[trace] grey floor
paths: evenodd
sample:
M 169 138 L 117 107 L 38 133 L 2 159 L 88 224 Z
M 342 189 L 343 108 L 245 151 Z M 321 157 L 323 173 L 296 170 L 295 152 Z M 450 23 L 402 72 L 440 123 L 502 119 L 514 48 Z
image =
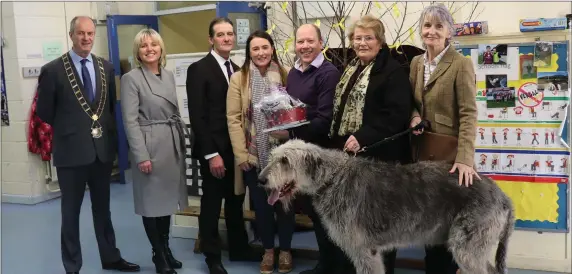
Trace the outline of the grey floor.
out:
M 1 210 L 2 226 L 2 253 L 1 274 L 48 274 L 65 273 L 61 264 L 60 249 L 60 200 L 56 199 L 37 205 L 26 205 L 2 204 Z M 148 242 L 139 216 L 133 213 L 131 184 L 124 185 L 112 184 L 111 203 L 112 214 L 118 245 L 125 259 L 140 264 L 142 268 L 141 273 L 155 274 L 151 259 L 150 246 Z M 101 270 L 91 216 L 91 205 L 87 191 L 81 214 L 81 237 L 83 257 L 83 263 L 82 274 L 111 273 Z M 177 238 L 171 241 L 171 246 L 176 257 L 183 262 L 183 269 L 179 270 L 178 274 L 191 274 L 208 273 L 204 263 L 202 255 L 197 255 L 192 252 L 194 240 Z M 227 270 L 232 274 L 258 273 L 258 263 L 231 263 L 224 261 Z M 316 246 L 312 233 L 303 233 L 295 236 L 293 246 Z M 296 260 L 293 273 L 298 273 L 314 265 L 314 261 L 302 261 Z M 415 250 L 400 251 L 400 257 L 409 257 L 420 258 L 425 254 Z M 542 272 L 519 270 L 511 270 L 510 273 L 521 274 L 540 274 L 549 272 Z M 424 272 L 407 270 L 398 270 L 397 274 L 420 274 Z

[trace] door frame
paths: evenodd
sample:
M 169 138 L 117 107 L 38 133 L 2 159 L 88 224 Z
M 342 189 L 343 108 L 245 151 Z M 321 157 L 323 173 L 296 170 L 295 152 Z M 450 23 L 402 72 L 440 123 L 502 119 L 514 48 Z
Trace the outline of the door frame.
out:
M 118 141 L 118 165 L 120 174 L 119 183 L 125 184 L 125 170 L 129 169 L 128 146 L 122 117 L 121 106 L 121 101 L 119 97 L 120 92 L 120 81 L 121 71 L 120 66 L 119 45 L 117 27 L 121 25 L 145 25 L 157 31 L 159 31 L 158 17 L 153 15 L 107 15 L 107 32 L 108 38 L 109 60 L 114 67 L 116 88 L 116 95 L 115 116 Z
M 267 28 L 267 17 L 266 13 L 262 11 L 258 8 L 252 5 L 252 2 L 232 2 L 221 1 L 217 2 L 216 17 L 228 17 L 228 13 L 254 13 L 260 15 L 260 29 L 266 32 Z

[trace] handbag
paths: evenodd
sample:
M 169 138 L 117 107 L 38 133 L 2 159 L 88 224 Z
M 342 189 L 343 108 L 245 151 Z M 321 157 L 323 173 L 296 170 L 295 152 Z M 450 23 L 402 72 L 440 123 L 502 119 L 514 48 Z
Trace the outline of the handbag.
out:
M 442 134 L 426 131 L 424 131 L 422 135 L 414 136 L 416 139 L 413 143 L 413 148 L 412 152 L 414 153 L 413 158 L 415 162 L 422 161 L 444 161 L 453 164 L 455 161 L 457 153 L 458 139 L 456 136 Z

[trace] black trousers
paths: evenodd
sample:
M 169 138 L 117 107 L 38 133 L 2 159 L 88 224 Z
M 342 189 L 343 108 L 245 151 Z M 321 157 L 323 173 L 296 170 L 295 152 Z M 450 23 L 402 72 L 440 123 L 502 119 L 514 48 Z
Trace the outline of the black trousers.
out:
M 206 257 L 206 262 L 220 262 L 222 246 L 219 235 L 218 227 L 222 201 L 224 200 L 224 212 L 227 231 L 229 250 L 229 256 L 232 257 L 240 253 L 248 248 L 248 238 L 243 217 L 243 209 L 244 195 L 234 195 L 234 157 L 229 153 L 231 155 L 222 155 L 225 167 L 225 176 L 221 179 L 214 177 L 210 172 L 208 160 L 200 159 L 200 168 L 202 179 L 201 213 L 199 217 L 200 249 Z
M 426 253 L 425 260 L 425 264 L 426 274 L 455 274 L 459 268 L 455 261 L 451 252 L 443 245 L 428 247 L 425 248 Z
M 95 233 L 99 251 L 100 257 L 102 263 L 110 263 L 118 261 L 121 257 L 120 252 L 116 247 L 116 240 L 110 214 L 110 182 L 112 167 L 112 163 L 103 163 L 97 160 L 93 163 L 88 165 L 75 167 L 57 167 L 57 173 L 61 194 L 61 248 L 63 264 L 66 272 L 79 272 L 82 266 L 82 258 L 79 227 L 80 215 L 81 207 L 85 193 L 86 183 L 89 187 L 89 192 L 92 205 L 92 213 Z
M 280 251 L 290 251 L 292 239 L 294 233 L 295 223 L 295 213 L 293 210 L 285 211 L 280 201 L 273 206 L 268 204 L 268 195 L 266 191 L 262 186 L 258 185 L 258 173 L 256 168 L 252 168 L 251 170 L 243 172 L 244 181 L 248 188 L 255 209 L 257 233 L 263 244 L 264 249 L 274 249 L 275 245 L 275 231 L 278 232 Z
M 339 246 L 332 242 L 325 229 L 318 214 L 316 212 L 311 202 L 312 198 L 309 196 L 301 196 L 302 202 L 304 205 L 304 210 L 312 221 L 319 249 L 319 263 L 326 273 L 353 274 L 358 274 L 351 260 Z M 383 254 L 383 259 L 387 274 L 394 274 L 396 256 L 397 250 L 391 251 Z

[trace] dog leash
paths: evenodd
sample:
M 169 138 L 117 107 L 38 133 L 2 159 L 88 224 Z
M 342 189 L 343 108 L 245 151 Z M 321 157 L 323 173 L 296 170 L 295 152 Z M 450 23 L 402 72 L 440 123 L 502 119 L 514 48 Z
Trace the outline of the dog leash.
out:
M 387 142 L 392 141 L 406 134 L 408 134 L 413 131 L 419 130 L 430 127 L 430 122 L 426 120 L 422 120 L 419 124 L 402 132 L 396 134 L 379 141 L 369 146 L 365 146 L 356 152 L 354 155 L 355 156 L 359 153 L 365 152 L 367 149 L 378 146 Z

